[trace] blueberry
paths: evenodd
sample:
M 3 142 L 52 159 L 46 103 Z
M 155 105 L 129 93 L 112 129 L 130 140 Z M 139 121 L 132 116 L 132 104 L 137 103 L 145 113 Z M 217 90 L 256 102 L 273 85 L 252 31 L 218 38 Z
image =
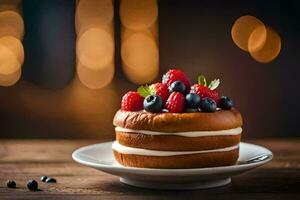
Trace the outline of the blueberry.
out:
M 205 98 L 201 100 L 200 107 L 201 111 L 206 112 L 215 112 L 217 107 L 216 102 L 213 100 L 209 98 Z
M 191 113 L 200 111 L 196 108 L 186 108 L 185 111 L 187 113 Z
M 225 110 L 230 110 L 233 106 L 233 102 L 230 98 L 226 96 L 222 96 L 219 102 L 219 107 Z
M 56 183 L 56 179 L 52 178 L 53 177 L 48 177 L 45 182 L 48 183 Z
M 43 182 L 45 182 L 46 181 L 48 177 L 47 176 L 43 176 L 39 179 Z
M 30 190 L 34 191 L 38 189 L 38 185 L 37 181 L 33 180 L 29 180 L 27 183 L 27 188 Z
M 184 84 L 180 81 L 174 81 L 169 87 L 169 92 L 171 93 L 175 91 L 179 92 L 183 94 L 186 94 L 186 88 L 185 84 Z
M 190 94 L 187 94 L 185 98 L 186 106 L 189 108 L 197 108 L 201 105 L 200 104 L 201 99 L 199 95 L 192 93 L 188 93 Z
M 149 95 L 144 99 L 143 106 L 144 104 L 144 109 L 149 112 L 156 113 L 161 112 L 163 107 L 163 102 L 161 97 L 156 95 Z
M 13 180 L 8 180 L 7 183 L 7 187 L 10 188 L 16 188 L 16 182 Z

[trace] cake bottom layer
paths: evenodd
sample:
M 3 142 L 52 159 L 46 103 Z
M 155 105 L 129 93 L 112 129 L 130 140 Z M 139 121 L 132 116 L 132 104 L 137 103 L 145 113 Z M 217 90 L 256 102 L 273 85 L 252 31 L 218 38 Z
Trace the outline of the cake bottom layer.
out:
M 116 160 L 122 165 L 131 167 L 148 168 L 164 168 L 173 169 L 196 168 L 213 167 L 230 165 L 234 165 L 237 161 L 239 154 L 239 148 L 235 148 L 235 149 L 227 151 L 214 152 L 202 153 L 191 154 L 168 156 L 153 156 L 143 155 L 127 154 L 121 153 L 113 149 L 113 152 Z

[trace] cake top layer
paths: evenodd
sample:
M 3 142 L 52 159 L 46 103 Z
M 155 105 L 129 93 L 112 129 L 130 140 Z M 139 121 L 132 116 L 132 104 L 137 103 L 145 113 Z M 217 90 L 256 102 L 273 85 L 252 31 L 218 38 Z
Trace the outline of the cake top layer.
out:
M 172 113 L 168 112 L 164 113 L 155 113 L 140 111 L 135 112 L 131 111 L 125 111 L 119 110 L 115 115 L 113 122 L 114 125 L 125 128 L 137 130 L 146 130 L 162 132 L 176 132 L 199 131 L 211 131 L 226 130 L 236 128 L 242 126 L 242 118 L 240 112 L 234 108 L 229 109 L 231 110 L 220 110 L 215 112 L 207 113 L 203 112 L 183 113 Z

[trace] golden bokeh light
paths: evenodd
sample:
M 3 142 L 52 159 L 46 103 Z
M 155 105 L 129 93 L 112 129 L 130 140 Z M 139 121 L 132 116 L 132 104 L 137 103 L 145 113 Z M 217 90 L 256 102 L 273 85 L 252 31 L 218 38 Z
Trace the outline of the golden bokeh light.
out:
M 0 44 L 0 74 L 5 75 L 9 75 L 14 73 L 20 69 L 21 65 L 16 56 L 10 49 L 5 46 Z
M 24 32 L 24 23 L 22 18 L 20 14 L 20 0 L 0 0 L 0 86 L 11 86 L 15 84 L 19 80 L 21 76 L 21 67 L 24 61 L 24 51 L 23 46 L 20 40 L 23 38 Z
M 75 17 L 75 23 L 77 36 L 76 47 L 77 76 L 81 83 L 89 88 L 96 89 L 106 87 L 112 81 L 114 74 L 114 56 L 115 52 L 114 35 L 114 25 L 113 21 L 114 13 L 113 0 L 78 0 Z
M 10 36 L 0 37 L 0 45 L 2 45 L 6 47 L 12 52 L 15 54 L 19 62 L 19 63 L 23 64 L 24 60 L 24 51 L 23 46 L 20 40 L 14 37 Z
M 258 27 L 262 27 L 262 29 L 265 28 L 264 24 L 260 20 L 255 17 L 247 15 L 248 16 L 243 16 L 237 19 L 233 25 L 231 31 L 231 35 L 234 42 L 238 47 L 245 51 L 248 51 L 248 41 L 253 31 Z M 257 42 L 255 42 L 256 47 L 257 46 L 261 46 L 262 45 Z M 261 38 L 260 42 L 264 42 L 264 38 Z
M 15 54 L 7 47 L 1 43 L 0 44 L 0 86 L 11 86 L 15 84 L 20 78 L 21 74 L 21 64 L 18 60 Z
M 121 0 L 120 5 L 120 17 L 122 25 L 121 28 L 121 55 L 123 72 L 130 81 L 136 84 L 143 84 L 151 82 L 157 77 L 159 70 L 159 61 L 158 38 L 158 6 L 156 0 L 138 1 L 140 0 Z
M 22 18 L 20 14 L 14 11 L 8 10 L 10 11 L 1 11 L 0 14 L 0 37 L 7 36 L 12 36 L 20 40 L 24 39 L 23 38 L 24 32 L 24 23 Z
M 81 29 L 77 30 L 77 42 L 81 37 L 82 35 L 90 29 L 98 29 L 105 30 L 105 32 L 106 32 L 110 35 L 111 35 L 112 38 L 114 38 L 114 23 L 113 25 L 112 23 L 108 25 L 104 28 L 103 28 L 100 26 L 96 24 L 90 24 L 80 28 Z
M 155 0 L 121 0 L 120 5 L 120 15 L 121 23 L 127 28 L 134 30 L 143 30 L 147 29 L 153 25 L 157 20 L 158 16 L 158 8 L 157 1 Z
M 276 58 L 279 54 L 281 49 L 281 40 L 279 35 L 273 30 L 269 27 L 265 26 L 265 24 L 258 19 L 252 16 L 243 16 L 237 19 L 234 24 L 231 31 L 232 38 L 235 44 L 240 48 L 245 51 L 249 52 L 253 59 L 257 61 L 262 63 L 266 63 L 270 62 Z
M 121 31 L 121 42 L 125 41 L 126 40 L 131 36 L 134 34 L 139 33 L 144 34 L 154 39 L 157 44 L 158 42 L 158 23 L 156 22 L 148 29 L 140 30 L 138 31 L 126 28 L 127 27 L 122 26 Z
M 114 9 L 112 0 L 80 0 L 77 5 L 75 18 L 75 22 L 77 33 L 79 33 L 79 31 L 87 30 L 86 26 L 90 26 L 92 24 L 101 28 L 104 28 L 112 24 L 114 12 Z
M 114 41 L 111 34 L 102 29 L 96 28 L 91 28 L 81 35 L 82 36 L 78 39 L 77 46 L 77 52 L 78 60 L 85 66 L 91 69 L 100 69 L 107 66 L 113 60 L 114 56 Z
M 77 74 L 79 79 L 83 84 L 89 88 L 93 89 L 97 89 L 105 87 L 111 82 L 114 76 L 114 70 L 115 72 L 114 66 L 114 62 L 112 61 L 110 62 L 108 62 L 108 64 L 99 69 L 92 69 L 84 65 L 80 62 L 77 63 Z
M 121 56 L 123 64 L 123 69 L 128 79 L 135 83 L 140 84 L 148 83 L 154 79 L 157 75 L 159 66 L 159 58 L 158 47 L 154 39 L 150 37 L 146 34 L 140 33 L 135 33 L 122 42 L 121 52 Z
M 251 34 L 248 40 L 248 51 L 251 52 L 255 52 L 260 50 L 261 49 L 262 49 L 266 42 L 267 38 L 267 28 L 264 26 L 258 26 Z
M 18 70 L 10 74 L 1 74 L 0 72 L 0 86 L 3 86 L 8 87 L 13 85 L 16 84 L 19 79 L 20 79 L 21 75 L 21 68 L 18 69 Z
M 159 57 L 158 52 L 158 48 L 154 40 L 147 35 L 141 33 L 137 33 L 132 35 L 123 42 L 121 50 L 121 56 L 124 62 L 129 66 L 133 68 L 142 68 L 144 69 L 155 66 L 158 64 L 158 59 Z
M 259 46 L 256 44 L 258 40 L 262 41 L 265 36 L 264 37 L 265 32 L 264 34 L 265 27 L 257 27 L 253 32 L 250 37 L 248 42 L 249 48 L 249 52 L 253 59 L 257 61 L 262 63 L 266 63 L 270 62 L 276 58 L 279 54 L 281 49 L 281 41 L 280 37 L 275 31 L 268 27 L 266 29 L 266 38 L 263 43 L 264 44 Z

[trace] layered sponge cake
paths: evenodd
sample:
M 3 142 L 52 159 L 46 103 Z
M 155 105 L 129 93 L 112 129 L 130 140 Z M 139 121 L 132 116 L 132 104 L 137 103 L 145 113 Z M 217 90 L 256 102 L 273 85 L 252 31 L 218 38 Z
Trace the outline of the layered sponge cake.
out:
M 130 112 L 118 111 L 115 116 L 114 121 L 116 136 L 116 140 L 113 145 L 113 148 L 115 157 L 120 164 L 127 166 L 149 168 L 192 168 L 231 165 L 236 163 L 239 153 L 239 146 L 242 130 L 242 119 L 240 114 L 235 108 L 228 111 L 219 111 L 212 113 L 162 113 L 158 114 L 143 112 Z
M 121 108 L 115 115 L 113 123 L 115 127 L 116 139 L 112 147 L 115 158 L 121 165 L 133 167 L 148 168 L 167 168 L 171 169 L 180 168 L 195 168 L 234 165 L 238 159 L 239 153 L 239 146 L 242 130 L 242 117 L 238 110 L 232 107 L 232 101 L 227 97 L 223 97 L 219 98 L 217 92 L 205 85 L 189 88 L 186 86 L 188 82 L 182 79 L 181 83 L 185 82 L 183 90 L 178 89 L 174 91 L 173 83 L 183 78 L 177 76 L 175 80 L 169 84 L 165 83 L 158 88 L 156 83 L 155 85 L 156 89 L 142 87 L 143 91 L 131 92 L 127 93 L 123 98 Z M 165 100 L 161 96 L 168 96 Z M 208 91 L 203 92 L 204 90 L 209 89 Z M 208 93 L 213 90 L 212 94 Z

